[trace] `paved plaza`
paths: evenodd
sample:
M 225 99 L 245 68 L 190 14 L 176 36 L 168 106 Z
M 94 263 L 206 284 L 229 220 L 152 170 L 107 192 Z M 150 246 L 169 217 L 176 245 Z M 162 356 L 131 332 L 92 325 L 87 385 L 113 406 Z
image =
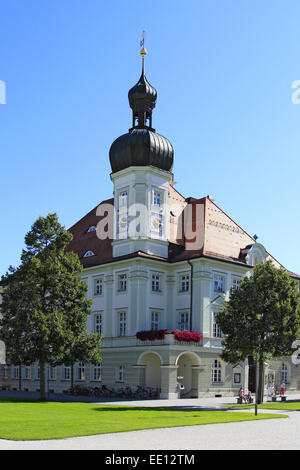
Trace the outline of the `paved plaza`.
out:
M 174 450 L 233 449 L 242 450 L 247 449 L 300 450 L 299 432 L 300 428 L 300 412 L 296 411 L 291 412 L 270 410 L 259 410 L 259 413 L 276 413 L 288 415 L 287 419 L 280 419 L 220 424 L 214 424 L 127 432 L 45 441 L 14 441 L 0 440 L 0 450 L 112 450 L 116 451 L 121 450 Z M 107 401 L 106 404 L 119 405 L 130 405 L 155 407 L 164 406 L 201 409 L 215 409 L 236 403 L 236 397 L 224 397 L 222 398 L 186 399 L 178 400 L 148 400 L 136 402 L 116 401 Z M 300 400 L 300 395 L 287 396 L 289 400 Z M 253 409 L 246 412 L 254 413 Z

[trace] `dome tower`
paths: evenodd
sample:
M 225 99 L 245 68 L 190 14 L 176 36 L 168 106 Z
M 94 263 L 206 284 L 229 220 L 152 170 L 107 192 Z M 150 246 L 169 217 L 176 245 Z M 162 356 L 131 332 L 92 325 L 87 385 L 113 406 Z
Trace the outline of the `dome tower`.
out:
M 143 46 L 141 51 L 142 59 L 142 73 L 137 83 L 128 92 L 129 104 L 132 110 L 132 126 L 127 133 L 117 138 L 111 146 L 109 154 L 111 167 L 111 178 L 114 184 L 114 198 L 115 214 L 113 250 L 113 257 L 121 256 L 139 251 L 163 257 L 168 257 L 168 203 L 169 185 L 173 179 L 172 169 L 174 152 L 171 143 L 164 137 L 158 134 L 152 126 L 152 113 L 157 101 L 157 91 L 148 81 L 145 75 L 144 59 L 146 52 Z

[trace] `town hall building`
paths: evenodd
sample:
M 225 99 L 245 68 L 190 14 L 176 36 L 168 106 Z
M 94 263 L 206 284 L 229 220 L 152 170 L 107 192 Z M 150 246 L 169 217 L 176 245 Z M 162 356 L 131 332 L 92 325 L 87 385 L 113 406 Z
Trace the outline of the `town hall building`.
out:
M 222 345 L 222 333 L 216 319 L 224 301 L 229 299 L 230 288 L 238 288 L 242 278 L 251 274 L 254 265 L 270 259 L 278 269 L 281 265 L 271 254 L 218 206 L 210 196 L 195 198 L 184 196 L 175 189 L 172 171 L 174 151 L 168 139 L 157 133 L 153 126 L 152 114 L 157 102 L 157 92 L 144 75 L 144 48 L 142 72 L 137 84 L 127 93 L 132 114 L 132 122 L 129 132 L 117 138 L 112 144 L 109 152 L 113 197 L 100 203 L 68 230 L 74 235 L 67 249 L 77 253 L 83 266 L 82 278 L 88 286 L 88 298 L 93 300 L 92 313 L 88 319 L 87 330 L 102 335 L 102 363 L 97 365 L 75 364 L 75 384 L 89 386 L 105 385 L 113 389 L 142 387 L 157 391 L 157 396 L 161 398 L 191 397 L 235 395 L 241 386 L 247 389 L 253 387 L 253 368 L 250 360 L 237 365 L 227 364 L 221 359 Z M 266 384 L 271 378 L 278 385 L 284 380 L 289 391 L 299 390 L 299 370 L 288 357 L 265 364 Z M 70 387 L 70 368 L 63 366 L 49 369 L 48 381 L 50 389 L 60 392 Z M 23 368 L 23 386 L 30 390 L 39 388 L 37 366 Z M 19 369 L 12 367 L 6 382 L 17 388 Z M 300 276 L 289 273 L 299 284 Z

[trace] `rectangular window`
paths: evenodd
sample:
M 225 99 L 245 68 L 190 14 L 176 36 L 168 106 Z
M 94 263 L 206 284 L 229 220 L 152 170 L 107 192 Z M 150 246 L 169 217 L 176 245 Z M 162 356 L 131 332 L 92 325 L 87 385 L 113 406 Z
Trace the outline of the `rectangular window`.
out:
M 233 278 L 232 285 L 233 288 L 235 289 L 239 289 L 240 287 L 241 279 L 237 278 Z
M 93 365 L 92 372 L 92 380 L 95 381 L 101 381 L 102 379 L 102 364 L 98 364 L 94 366 Z
M 216 338 L 222 338 L 222 332 L 217 323 L 217 313 L 213 313 L 213 337 Z
M 189 279 L 190 279 L 189 275 L 181 275 L 180 278 L 179 284 L 179 288 L 180 292 L 185 292 L 189 291 Z
M 29 366 L 25 366 L 24 369 L 24 379 L 26 380 L 30 380 L 31 378 L 31 367 Z
M 19 379 L 20 375 L 20 367 L 18 366 L 12 366 L 11 373 L 11 378 L 15 380 Z
M 102 314 L 95 314 L 94 317 L 94 332 L 98 334 L 98 336 L 101 336 L 102 332 Z
M 63 369 L 63 380 L 71 380 L 71 367 L 68 367 L 64 366 Z
M 117 369 L 116 374 L 116 382 L 124 382 L 125 374 L 125 367 L 124 365 L 120 365 Z
M 36 365 L 35 370 L 35 380 L 40 380 L 40 366 L 38 365 Z
M 56 367 L 49 367 L 49 380 L 56 380 Z
M 223 293 L 225 292 L 225 277 L 221 275 L 214 275 L 214 292 Z
M 153 273 L 152 278 L 152 291 L 155 292 L 160 292 L 161 288 L 160 287 L 160 276 L 158 275 L 154 275 Z
M 162 200 L 161 193 L 159 191 L 155 190 L 153 192 L 153 205 L 161 207 L 159 206 L 161 206 L 161 201 L 162 203 L 161 198 Z
M 215 360 L 213 365 L 212 372 L 212 382 L 215 383 L 221 383 L 222 379 L 221 369 L 221 365 L 219 361 L 217 360 Z
M 101 278 L 94 280 L 94 295 L 102 295 L 103 291 L 103 279 Z
M 78 363 L 77 372 L 77 380 L 84 381 L 85 379 L 85 365 L 81 363 L 79 365 Z
M 118 291 L 123 292 L 125 292 L 127 289 L 127 276 L 126 274 L 122 274 L 118 276 Z
M 121 191 L 119 194 L 119 208 L 127 208 L 128 204 L 128 191 Z
M 187 330 L 189 330 L 189 312 L 180 312 L 179 314 L 179 318 L 178 327 L 180 331 Z
M 119 312 L 119 336 L 126 336 L 127 328 L 127 317 L 126 312 Z
M 158 312 L 152 311 L 151 314 L 151 330 L 159 330 L 160 317 L 160 313 Z
M 241 373 L 234 373 L 234 384 L 241 384 Z

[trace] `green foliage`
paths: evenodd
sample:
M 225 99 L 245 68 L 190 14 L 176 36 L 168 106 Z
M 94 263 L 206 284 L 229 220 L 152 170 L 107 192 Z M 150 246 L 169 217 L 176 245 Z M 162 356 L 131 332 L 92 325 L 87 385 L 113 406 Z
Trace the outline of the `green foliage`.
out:
M 277 270 L 270 260 L 265 264 L 261 263 L 255 266 L 253 276 L 244 278 L 239 289 L 231 289 L 230 300 L 225 303 L 223 311 L 217 315 L 217 321 L 224 335 L 224 346 L 223 357 L 227 362 L 235 363 L 245 360 L 248 356 L 257 353 L 260 359 L 271 357 L 279 357 L 292 354 L 291 344 L 294 340 L 299 338 L 300 326 L 300 298 L 296 282 L 290 278 L 283 268 Z
M 40 217 L 33 225 L 25 238 L 26 248 L 22 252 L 20 268 L 10 268 L 8 273 L 1 278 L 4 289 L 1 307 L 2 318 L 0 322 L 0 336 L 5 343 L 9 361 L 16 364 L 23 363 L 29 364 L 38 361 L 43 368 L 46 362 L 54 366 L 69 360 L 70 353 L 73 347 L 73 353 L 74 363 L 77 359 L 76 351 L 80 351 L 80 360 L 92 358 L 100 362 L 100 339 L 86 333 L 86 323 L 87 317 L 91 312 L 91 301 L 86 299 L 87 286 L 81 279 L 79 275 L 82 269 L 78 256 L 74 253 L 64 251 L 73 236 L 60 225 L 56 214 L 50 214 L 45 218 Z M 41 394 L 44 393 L 44 374 L 42 374 L 41 387 Z

